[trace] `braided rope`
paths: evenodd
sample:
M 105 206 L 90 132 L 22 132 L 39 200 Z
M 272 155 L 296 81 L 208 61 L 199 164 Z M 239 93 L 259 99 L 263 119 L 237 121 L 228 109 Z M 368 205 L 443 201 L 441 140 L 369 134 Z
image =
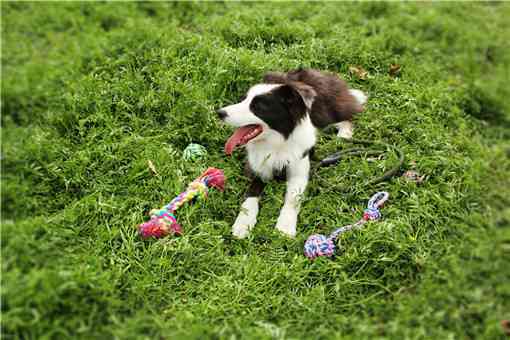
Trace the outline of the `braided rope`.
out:
M 329 237 L 323 236 L 325 235 L 316 234 L 309 236 L 304 245 L 304 255 L 311 260 L 313 260 L 318 257 L 323 256 L 330 257 L 334 255 L 335 249 L 335 241 L 341 234 L 354 229 L 361 229 L 366 222 L 371 221 L 375 221 L 381 218 L 381 214 L 379 210 L 388 199 L 390 194 L 387 192 L 379 192 L 374 194 L 369 201 L 361 219 L 355 223 L 338 228 L 331 233 Z
M 207 177 L 203 178 L 200 178 L 194 181 L 189 184 L 187 189 L 176 197 L 167 205 L 162 208 L 172 212 L 179 208 L 185 203 L 193 199 L 197 196 L 201 198 L 205 198 L 208 192 L 208 188 L 206 183 Z
M 208 168 L 202 175 L 189 184 L 186 190 L 178 195 L 168 204 L 159 209 L 154 209 L 150 211 L 150 220 L 138 226 L 139 233 L 143 238 L 154 237 L 159 238 L 171 234 L 182 234 L 182 228 L 177 222 L 174 212 L 187 202 L 194 200 L 196 198 L 206 198 L 210 187 L 214 187 L 220 190 L 224 190 L 225 178 L 223 171 L 213 168 Z

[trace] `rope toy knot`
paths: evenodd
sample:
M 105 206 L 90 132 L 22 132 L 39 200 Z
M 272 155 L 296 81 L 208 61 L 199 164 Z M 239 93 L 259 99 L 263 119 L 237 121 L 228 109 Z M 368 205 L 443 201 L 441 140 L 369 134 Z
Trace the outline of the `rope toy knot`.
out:
M 184 160 L 191 161 L 195 161 L 203 158 L 207 155 L 207 151 L 205 147 L 199 144 L 194 143 L 190 143 L 184 150 L 183 152 L 183 156 Z
M 177 222 L 174 214 L 170 213 L 165 210 L 161 209 L 162 210 L 155 210 L 151 211 L 151 219 L 147 222 L 139 225 L 139 233 L 142 238 L 147 238 L 152 236 L 158 238 L 171 234 L 182 235 L 182 227 Z
M 389 193 L 385 192 L 379 192 L 371 197 L 365 210 L 362 219 L 353 224 L 344 226 L 333 231 L 329 237 L 320 234 L 316 234 L 309 236 L 304 245 L 304 255 L 311 260 L 315 259 L 322 256 L 330 257 L 334 255 L 335 249 L 335 242 L 339 235 L 353 229 L 361 229 L 366 222 L 370 220 L 377 220 L 381 218 L 381 214 L 379 208 L 389 199 Z
M 331 257 L 335 251 L 335 247 L 334 240 L 323 235 L 315 234 L 310 236 L 307 240 L 305 244 L 304 249 L 305 256 L 312 260 L 317 257 L 322 256 Z
M 371 220 L 371 221 L 380 219 L 381 215 L 381 214 L 378 208 L 368 208 L 364 210 L 363 219 L 369 221 L 367 220 Z

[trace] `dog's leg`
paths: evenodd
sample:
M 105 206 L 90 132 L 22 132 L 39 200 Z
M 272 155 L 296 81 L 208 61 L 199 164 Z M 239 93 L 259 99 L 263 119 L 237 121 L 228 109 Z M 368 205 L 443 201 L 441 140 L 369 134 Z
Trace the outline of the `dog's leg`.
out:
M 363 91 L 355 89 L 350 89 L 349 91 L 352 96 L 357 100 L 359 104 L 363 106 L 367 101 L 367 96 Z
M 336 128 L 337 126 L 338 132 L 337 136 L 344 139 L 352 139 L 353 131 L 353 126 L 351 121 L 343 121 L 336 124 L 335 123 Z M 350 89 L 349 91 L 352 96 L 356 99 L 358 103 L 362 106 L 366 103 L 367 99 L 367 97 L 363 91 L 355 89 Z
M 258 177 L 254 177 L 246 194 L 245 201 L 242 203 L 240 212 L 232 228 L 232 234 L 236 237 L 240 239 L 244 238 L 248 236 L 251 229 L 255 226 L 259 209 L 259 200 L 265 185 Z
M 347 139 L 352 139 L 353 131 L 353 126 L 351 121 L 342 121 L 342 122 L 335 124 L 335 125 L 338 130 L 337 136 L 340 138 Z
M 279 231 L 290 237 L 294 237 L 296 234 L 296 229 L 297 219 L 300 208 L 300 202 L 308 183 L 310 166 L 309 158 L 308 156 L 295 163 L 287 168 L 287 188 L 284 205 L 281 210 L 276 226 Z

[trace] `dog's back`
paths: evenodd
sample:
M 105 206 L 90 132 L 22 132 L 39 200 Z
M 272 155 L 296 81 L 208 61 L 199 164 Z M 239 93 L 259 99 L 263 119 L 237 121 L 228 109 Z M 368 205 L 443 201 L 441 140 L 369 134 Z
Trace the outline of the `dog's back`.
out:
M 316 93 L 310 114 L 312 122 L 316 127 L 323 128 L 331 124 L 352 120 L 353 115 L 363 111 L 363 107 L 357 99 L 352 95 L 346 83 L 337 76 L 333 74 L 310 69 L 299 69 L 285 73 L 275 72 L 270 72 L 265 75 L 263 81 L 266 83 L 277 83 L 300 82 L 312 87 Z

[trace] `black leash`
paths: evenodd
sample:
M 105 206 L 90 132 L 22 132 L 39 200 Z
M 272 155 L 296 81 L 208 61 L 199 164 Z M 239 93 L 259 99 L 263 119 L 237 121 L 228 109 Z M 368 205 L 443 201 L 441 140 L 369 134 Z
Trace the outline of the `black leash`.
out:
M 405 159 L 403 151 L 399 148 L 393 145 L 386 143 L 360 139 L 347 139 L 344 141 L 355 144 L 372 147 L 383 147 L 385 150 L 373 148 L 361 148 L 357 147 L 344 150 L 335 153 L 323 159 L 313 167 L 314 177 L 318 177 L 320 181 L 323 181 L 326 186 L 335 191 L 339 191 L 345 193 L 350 191 L 338 186 L 332 186 L 330 182 L 328 182 L 318 175 L 318 170 L 321 168 L 330 166 L 336 164 L 341 160 L 347 157 L 352 156 L 366 155 L 369 156 L 377 156 L 385 153 L 389 150 L 393 150 L 398 156 L 398 162 L 391 168 L 380 176 L 377 177 L 363 184 L 366 185 L 374 185 L 388 180 L 397 175 L 402 167 Z

